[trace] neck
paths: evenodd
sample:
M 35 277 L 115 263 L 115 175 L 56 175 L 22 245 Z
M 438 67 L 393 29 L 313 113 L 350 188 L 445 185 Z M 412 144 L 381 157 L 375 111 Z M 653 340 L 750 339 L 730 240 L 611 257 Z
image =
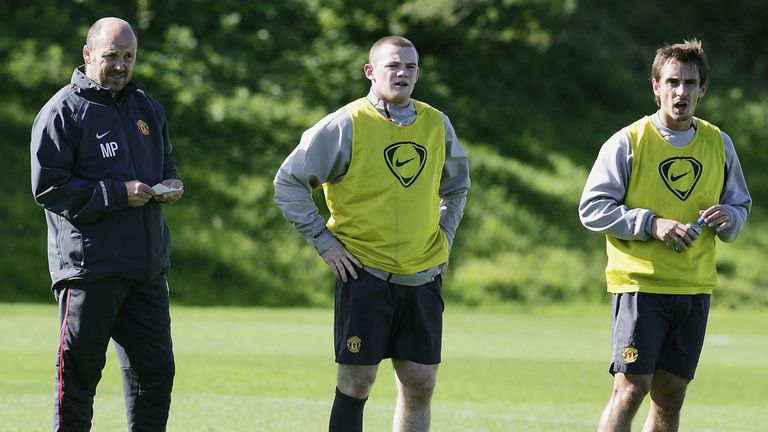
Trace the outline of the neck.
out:
M 670 130 L 683 131 L 690 129 L 692 125 L 693 120 L 692 116 L 687 118 L 683 120 L 676 120 L 670 117 L 664 113 L 660 110 L 658 113 L 659 119 L 662 125 Z
M 374 95 L 375 96 L 386 106 L 398 107 L 400 108 L 404 107 L 408 105 L 410 101 L 410 98 L 407 99 L 401 102 L 393 101 L 381 96 L 374 90 L 372 90 Z

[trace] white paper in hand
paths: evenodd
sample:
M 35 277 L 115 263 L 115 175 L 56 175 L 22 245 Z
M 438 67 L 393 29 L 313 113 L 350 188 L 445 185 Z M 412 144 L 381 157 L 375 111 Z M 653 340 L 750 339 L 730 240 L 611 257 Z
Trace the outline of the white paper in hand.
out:
M 171 188 L 161 183 L 159 183 L 152 187 L 152 188 L 156 195 L 161 195 L 172 192 L 179 191 L 183 190 L 183 187 L 179 188 Z

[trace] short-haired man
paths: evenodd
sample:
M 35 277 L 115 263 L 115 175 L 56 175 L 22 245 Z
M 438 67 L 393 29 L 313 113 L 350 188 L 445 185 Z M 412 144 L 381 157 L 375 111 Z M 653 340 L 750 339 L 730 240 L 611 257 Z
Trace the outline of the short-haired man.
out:
M 274 180 L 276 202 L 289 222 L 311 243 L 336 275 L 335 350 L 338 371 L 337 388 L 328 429 L 333 432 L 362 430 L 364 406 L 382 359 L 392 358 L 398 390 L 394 431 L 425 431 L 429 429 L 430 407 L 441 350 L 442 322 L 441 271 L 445 268 L 456 229 L 461 219 L 470 183 L 466 156 L 446 115 L 428 105 L 410 98 L 419 75 L 419 56 L 413 44 L 401 36 L 388 36 L 373 44 L 364 72 L 372 86 L 367 96 L 352 102 L 324 118 L 304 133 L 298 146 L 284 162 Z M 312 200 L 311 191 L 322 185 L 331 217 L 326 223 Z
M 599 431 L 629 431 L 632 420 L 645 396 L 650 392 L 651 404 L 644 431 L 676 431 L 687 386 L 694 376 L 704 339 L 711 294 L 716 284 L 715 237 L 727 242 L 734 241 L 745 225 L 751 206 L 751 199 L 733 143 L 728 135 L 710 123 L 693 116 L 697 105 L 707 90 L 709 66 L 700 41 L 692 40 L 659 48 L 653 64 L 651 80 L 658 111 L 635 122 L 613 135 L 602 147 L 585 185 L 579 208 L 581 222 L 589 229 L 606 235 L 608 260 L 606 274 L 608 289 L 613 295 L 612 363 L 609 370 L 614 376 L 613 392 L 599 422 Z
M 31 171 L 32 189 L 36 202 L 44 208 L 48 229 L 48 261 L 53 290 L 59 303 L 60 333 L 56 374 L 54 431 L 88 431 L 91 426 L 94 396 L 106 359 L 106 350 L 112 338 L 122 370 L 129 430 L 164 431 L 168 417 L 175 365 L 172 349 L 168 287 L 166 277 L 170 264 L 171 237 L 164 219 L 161 203 L 173 203 L 181 198 L 184 186 L 178 176 L 163 107 L 131 81 L 138 48 L 136 33 L 130 24 L 118 17 L 101 18 L 91 26 L 82 53 L 85 64 L 75 70 L 69 83 L 48 101 L 34 121 L 31 137 Z

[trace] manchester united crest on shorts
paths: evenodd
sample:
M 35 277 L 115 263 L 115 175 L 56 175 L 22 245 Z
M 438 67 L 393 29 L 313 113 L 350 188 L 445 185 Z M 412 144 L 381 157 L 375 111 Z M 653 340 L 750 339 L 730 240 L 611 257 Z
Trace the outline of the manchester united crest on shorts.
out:
M 622 353 L 622 357 L 625 362 L 629 364 L 629 363 L 633 363 L 637 360 L 638 356 L 638 351 L 635 347 L 629 346 L 628 346 L 623 349 Z
M 347 348 L 350 352 L 354 353 L 358 353 L 360 351 L 362 342 L 360 338 L 356 336 L 351 336 L 353 337 L 348 338 L 346 342 Z

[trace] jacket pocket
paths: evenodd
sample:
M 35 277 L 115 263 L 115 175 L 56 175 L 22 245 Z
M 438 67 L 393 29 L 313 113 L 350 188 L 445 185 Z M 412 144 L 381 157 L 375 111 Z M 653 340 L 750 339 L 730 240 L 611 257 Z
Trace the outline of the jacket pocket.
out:
M 59 234 L 59 246 L 60 256 L 62 260 L 62 268 L 82 269 L 84 262 L 84 249 L 82 233 L 65 219 L 63 218 L 62 228 Z

